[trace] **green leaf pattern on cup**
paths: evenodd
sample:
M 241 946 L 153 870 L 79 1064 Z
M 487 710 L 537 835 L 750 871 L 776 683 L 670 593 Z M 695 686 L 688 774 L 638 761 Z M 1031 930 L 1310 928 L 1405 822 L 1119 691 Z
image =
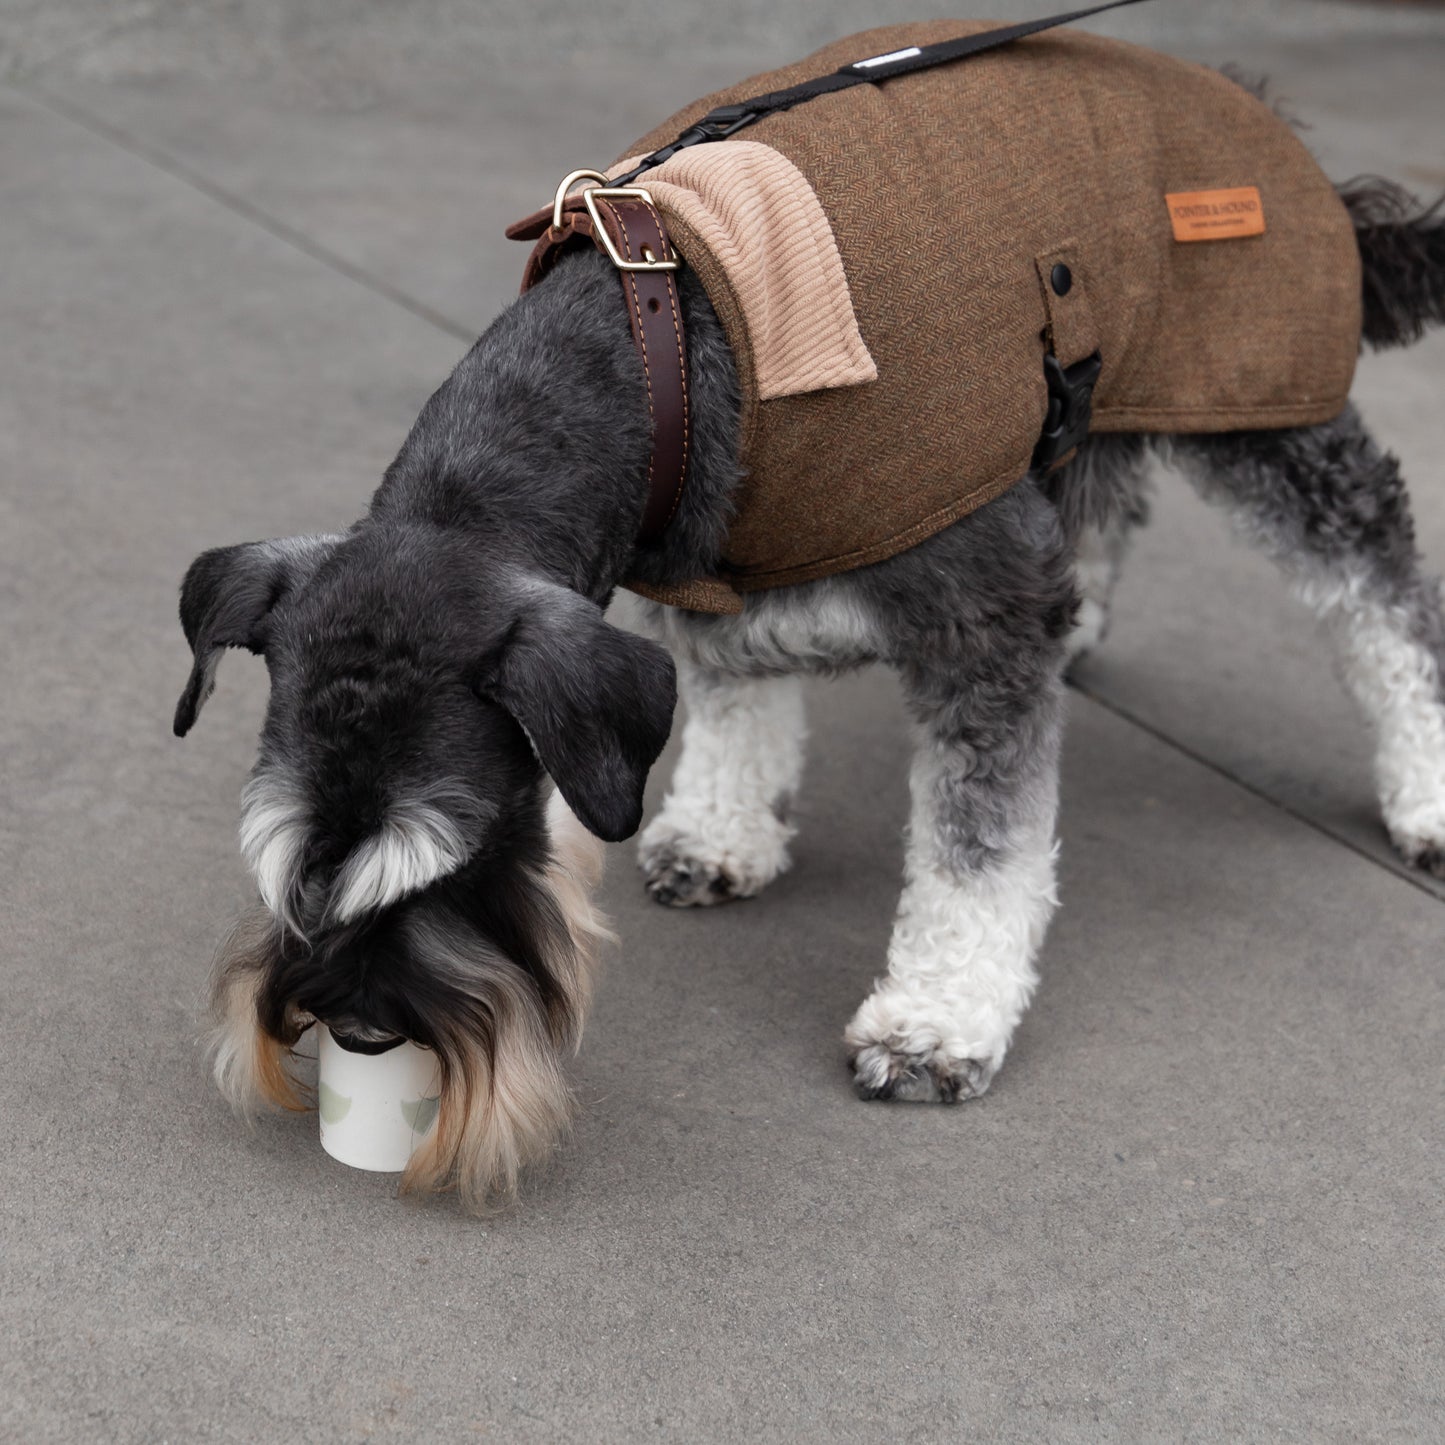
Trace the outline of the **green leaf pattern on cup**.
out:
M 430 1131 L 436 1119 L 439 1107 L 439 1098 L 422 1098 L 415 1100 L 401 1100 L 400 1105 L 404 1117 L 415 1134 L 424 1135 Z
M 335 1125 L 345 1118 L 352 1105 L 352 1099 L 340 1094 L 324 1082 L 319 1082 L 319 1110 L 322 1121 L 327 1124 Z

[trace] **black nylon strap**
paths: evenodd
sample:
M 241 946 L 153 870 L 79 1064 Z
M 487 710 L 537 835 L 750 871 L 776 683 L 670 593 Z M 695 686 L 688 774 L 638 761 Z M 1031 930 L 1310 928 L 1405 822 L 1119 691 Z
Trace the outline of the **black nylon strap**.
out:
M 770 114 L 781 112 L 821 95 L 866 83 L 873 83 L 964 59 L 1023 38 L 1142 0 L 1111 0 L 1107 3 L 1034 21 L 1002 27 L 921 47 L 909 47 L 882 57 L 863 58 L 834 72 L 785 89 L 716 108 L 668 145 L 652 153 L 630 171 L 608 183 L 614 186 L 626 186 L 682 149 L 700 144 L 725 139 Z

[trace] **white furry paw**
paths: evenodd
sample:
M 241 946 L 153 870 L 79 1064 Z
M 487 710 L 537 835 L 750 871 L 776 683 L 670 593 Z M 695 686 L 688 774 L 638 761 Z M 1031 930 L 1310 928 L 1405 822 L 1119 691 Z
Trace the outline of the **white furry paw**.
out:
M 1445 840 L 1445 828 L 1433 838 L 1419 836 L 1391 827 L 1390 834 L 1393 846 L 1406 863 L 1423 871 L 1438 879 L 1445 880 Z
M 1394 848 L 1406 862 L 1438 878 L 1445 878 L 1445 714 L 1435 700 L 1437 688 L 1432 684 L 1427 700 L 1416 697 L 1417 687 L 1400 685 L 1392 696 L 1391 728 L 1383 730 L 1376 758 L 1377 781 L 1380 789 L 1382 815 Z
M 681 826 L 664 810 L 643 832 L 639 846 L 639 860 L 648 893 L 656 902 L 673 907 L 705 906 L 755 896 L 790 866 L 789 846 L 794 830 L 770 812 L 763 818 L 750 817 L 701 825 Z
M 1012 1028 L 992 1005 L 981 1003 L 972 1006 L 964 999 L 935 1000 L 916 992 L 883 985 L 862 1005 L 845 1032 L 856 1092 L 862 1099 L 953 1104 L 984 1094 L 1004 1060 Z
M 1438 878 L 1445 878 L 1445 767 L 1437 766 L 1432 752 L 1422 750 L 1423 758 L 1414 760 L 1414 767 L 1407 769 L 1398 758 L 1392 760 L 1392 786 L 1384 790 L 1382 810 L 1391 841 L 1398 854 L 1408 863 Z

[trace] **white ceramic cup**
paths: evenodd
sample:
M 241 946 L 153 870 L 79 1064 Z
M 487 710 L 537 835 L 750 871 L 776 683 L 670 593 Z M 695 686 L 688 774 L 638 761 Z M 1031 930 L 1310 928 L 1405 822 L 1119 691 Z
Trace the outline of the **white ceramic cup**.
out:
M 436 1054 L 405 1040 L 379 1054 L 356 1053 L 340 1046 L 326 1026 L 318 1023 L 320 1143 L 329 1155 L 352 1167 L 376 1172 L 401 1172 L 413 1153 L 435 1127 L 441 1079 Z

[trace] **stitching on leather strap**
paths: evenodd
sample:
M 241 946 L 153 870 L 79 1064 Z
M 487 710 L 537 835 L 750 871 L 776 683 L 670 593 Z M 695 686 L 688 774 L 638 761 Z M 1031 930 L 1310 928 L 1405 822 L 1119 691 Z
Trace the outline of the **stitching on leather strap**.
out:
M 674 498 L 663 526 L 664 530 L 672 522 L 679 508 L 685 485 L 690 451 L 690 403 L 687 366 L 679 310 L 679 292 L 675 283 L 669 282 L 667 288 L 677 350 L 683 403 L 681 461 Z
M 654 437 L 656 433 L 655 406 L 651 374 L 642 317 L 640 298 L 634 277 L 631 273 L 621 271 L 622 280 L 636 318 L 635 333 L 644 369 L 650 418 Z M 624 254 L 629 261 L 633 259 L 631 243 L 624 220 L 618 208 L 607 202 L 603 202 L 616 222 L 622 238 Z M 651 498 L 656 460 L 656 444 L 649 448 L 647 481 L 648 497 L 644 502 L 644 517 Z
M 690 435 L 690 423 L 685 352 L 675 283 L 669 277 L 665 283 L 676 345 L 682 405 L 681 459 L 671 503 L 665 518 L 641 540 L 652 541 L 672 522 L 678 510 L 685 485 Z M 654 445 L 649 457 L 648 480 L 648 498 L 644 505 L 644 523 L 652 506 L 657 452 L 656 441 L 660 431 L 656 414 L 656 403 L 645 336 L 640 294 L 634 273 L 622 272 L 622 277 L 637 319 L 636 333 L 646 375 L 650 413 L 653 424 Z M 635 259 L 633 245 L 622 206 L 604 201 L 622 236 L 622 252 L 629 261 Z M 659 248 L 664 254 L 668 246 L 660 218 L 653 211 L 643 213 L 654 222 Z
M 648 270 L 619 269 L 631 329 L 643 366 L 651 436 L 646 478 L 646 492 L 636 541 L 642 546 L 656 541 L 678 516 L 685 488 L 691 448 L 690 390 L 688 381 L 685 330 L 679 293 L 671 270 L 655 270 L 648 259 Z M 594 224 L 573 204 L 568 213 L 569 222 L 561 232 L 548 225 L 534 247 L 523 283 L 524 292 L 547 272 L 572 236 L 586 236 L 601 250 L 632 263 L 651 256 L 653 246 L 663 258 L 674 253 L 661 214 L 641 198 L 598 198 Z M 668 353 L 664 330 L 670 317 L 674 351 Z M 659 288 L 667 294 L 667 319 L 661 313 Z M 627 207 L 636 208 L 629 228 Z M 670 370 L 674 362 L 678 369 L 675 382 Z M 632 230 L 640 233 L 634 244 Z M 650 277 L 645 289 L 642 276 Z

